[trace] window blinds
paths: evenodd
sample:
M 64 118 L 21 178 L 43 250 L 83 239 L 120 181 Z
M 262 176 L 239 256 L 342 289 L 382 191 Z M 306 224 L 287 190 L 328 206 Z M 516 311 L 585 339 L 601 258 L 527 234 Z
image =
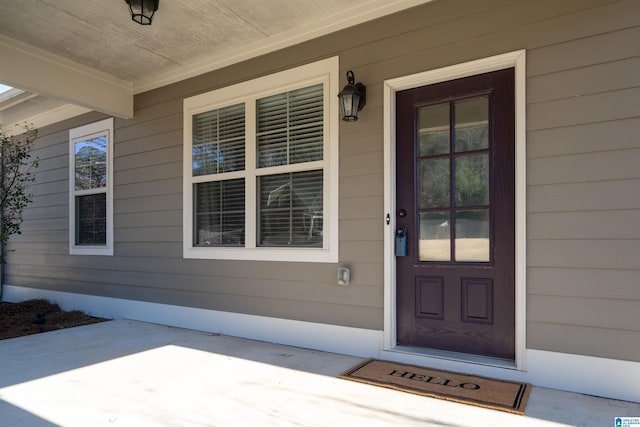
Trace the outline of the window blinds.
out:
M 194 176 L 214 174 L 241 170 L 245 169 L 245 111 L 244 104 L 235 105 L 198 114 L 193 116 L 192 172 Z
M 322 160 L 323 156 L 323 84 L 312 86 L 260 99 L 257 102 L 257 125 L 258 167 L 269 167 Z

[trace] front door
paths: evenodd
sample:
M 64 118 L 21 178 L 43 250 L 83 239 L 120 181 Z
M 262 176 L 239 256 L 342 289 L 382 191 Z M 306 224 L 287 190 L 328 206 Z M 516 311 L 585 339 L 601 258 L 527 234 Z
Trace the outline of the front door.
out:
M 507 69 L 403 91 L 396 92 L 396 201 L 398 230 L 406 236 L 406 255 L 396 251 L 397 345 L 475 354 L 514 360 L 515 356 L 515 212 L 514 200 L 515 176 L 514 69 Z

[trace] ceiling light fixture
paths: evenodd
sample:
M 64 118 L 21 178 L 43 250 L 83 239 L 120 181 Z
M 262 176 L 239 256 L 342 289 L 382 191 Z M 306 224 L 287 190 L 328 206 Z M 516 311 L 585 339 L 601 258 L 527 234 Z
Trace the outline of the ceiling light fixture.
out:
M 354 73 L 351 70 L 346 73 L 348 83 L 338 95 L 339 99 L 340 108 L 342 116 L 342 120 L 347 121 L 358 121 L 358 112 L 363 108 L 366 103 L 366 87 L 361 83 L 355 83 Z
M 124 0 L 129 6 L 131 14 L 132 20 L 142 25 L 151 25 L 152 21 L 155 11 L 157 11 L 159 3 L 159 0 Z

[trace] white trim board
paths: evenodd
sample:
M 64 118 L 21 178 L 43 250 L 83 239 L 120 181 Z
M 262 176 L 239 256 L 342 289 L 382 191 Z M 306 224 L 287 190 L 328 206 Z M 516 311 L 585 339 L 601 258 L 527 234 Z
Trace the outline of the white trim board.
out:
M 7 285 L 3 285 L 2 301 L 16 302 L 37 298 L 43 298 L 56 303 L 64 310 L 81 310 L 94 316 L 113 319 L 124 318 L 239 337 L 362 357 L 371 357 L 377 354 L 381 341 L 381 331 L 259 316 L 156 303 L 37 289 Z
M 384 137 L 384 211 L 390 221 L 384 236 L 384 308 L 384 350 L 394 350 L 396 341 L 396 308 L 395 289 L 396 265 L 393 247 L 396 227 L 395 183 L 395 145 L 395 116 L 396 112 L 395 93 L 399 91 L 455 79 L 508 68 L 515 68 L 515 176 L 515 252 L 515 276 L 516 280 L 515 299 L 516 320 L 515 335 L 515 368 L 522 370 L 526 369 L 526 169 L 526 157 L 525 86 L 526 82 L 525 67 L 526 51 L 521 50 L 494 56 L 384 81 L 384 111 L 383 115 Z
M 2 68 L 3 82 L 18 88 L 87 108 L 123 118 L 132 118 L 134 113 L 133 96 L 133 85 L 129 82 L 120 79 L 98 70 L 67 59 L 2 35 L 0 35 L 0 53 L 5 61 L 12 66 Z
M 4 285 L 3 301 L 16 302 L 34 298 L 43 298 L 59 304 L 65 310 L 78 309 L 96 316 L 111 318 L 123 318 L 211 332 L 217 332 L 227 335 L 362 357 L 372 357 L 491 377 L 528 382 L 533 385 L 636 402 L 640 402 L 640 363 L 530 349 L 526 349 L 528 370 L 524 371 L 455 361 L 387 350 L 382 349 L 382 331 L 232 313 L 162 304 L 62 292 L 8 285 Z

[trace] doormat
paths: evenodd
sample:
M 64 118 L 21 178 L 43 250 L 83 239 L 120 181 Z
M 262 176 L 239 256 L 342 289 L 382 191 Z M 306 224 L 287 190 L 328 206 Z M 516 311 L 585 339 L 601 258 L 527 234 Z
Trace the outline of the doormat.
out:
M 420 395 L 474 405 L 497 410 L 523 415 L 531 388 L 530 384 L 498 380 L 475 376 L 385 361 L 370 359 L 352 368 L 339 376 L 341 378 L 384 387 Z

